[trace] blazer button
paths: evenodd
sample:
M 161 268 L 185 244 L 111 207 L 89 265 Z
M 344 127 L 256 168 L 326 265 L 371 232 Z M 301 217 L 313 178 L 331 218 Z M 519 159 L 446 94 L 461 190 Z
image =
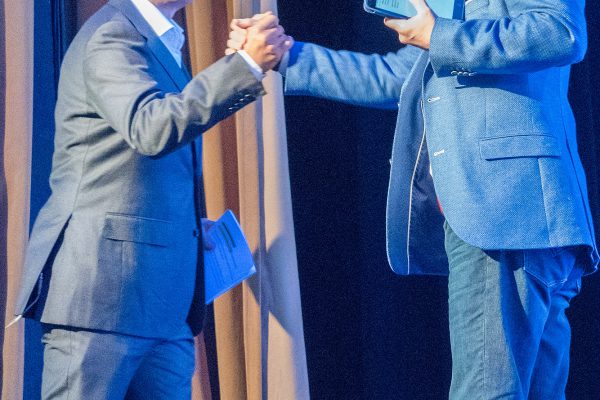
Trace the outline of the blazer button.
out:
M 459 72 L 455 70 L 453 70 L 452 72 L 451 70 L 451 75 L 454 75 L 455 76 L 459 74 Z
M 193 236 L 196 238 L 200 237 L 200 231 L 198 229 L 194 229 L 193 232 Z

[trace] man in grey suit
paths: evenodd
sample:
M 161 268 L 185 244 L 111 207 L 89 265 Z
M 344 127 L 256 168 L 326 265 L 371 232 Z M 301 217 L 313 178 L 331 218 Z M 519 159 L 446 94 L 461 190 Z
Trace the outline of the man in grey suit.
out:
M 570 328 L 565 313 L 571 299 L 580 291 L 581 275 L 597 270 L 598 256 L 583 170 L 577 151 L 575 121 L 567 99 L 570 65 L 582 59 L 588 45 L 583 0 L 465 0 L 465 17 L 455 20 L 436 17 L 423 0 L 411 0 L 419 13 L 408 20 L 386 20 L 386 24 L 397 31 L 401 42 L 410 45 L 386 56 L 334 51 L 310 43 L 296 43 L 280 69 L 286 76 L 286 94 L 318 96 L 364 106 L 399 109 L 393 150 L 387 210 L 387 248 L 391 267 L 399 274 L 449 274 L 449 322 L 453 364 L 450 399 L 564 399 L 569 367 Z M 243 50 L 253 20 L 242 20 L 233 22 L 229 48 Z
M 263 73 L 274 67 L 291 44 L 275 16 L 269 15 L 254 28 L 245 53 L 226 56 L 192 78 L 181 63 L 181 50 L 184 40 L 183 30 L 172 20 L 173 14 L 192 0 L 112 0 L 89 19 L 74 39 L 63 61 L 56 112 L 56 135 L 51 181 L 52 194 L 35 222 L 27 252 L 25 271 L 15 314 L 39 319 L 44 325 L 44 364 L 42 390 L 43 399 L 189 399 L 194 365 L 193 336 L 202 329 L 204 310 L 202 255 L 203 217 L 201 133 L 265 93 L 261 83 Z

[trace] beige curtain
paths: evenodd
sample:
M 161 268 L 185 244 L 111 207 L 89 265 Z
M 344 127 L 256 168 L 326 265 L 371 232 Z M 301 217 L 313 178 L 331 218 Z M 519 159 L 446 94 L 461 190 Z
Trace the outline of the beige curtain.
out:
M 232 209 L 239 218 L 254 254 L 258 272 L 256 276 L 215 301 L 215 318 L 220 396 L 222 400 L 255 399 L 289 400 L 309 398 L 298 276 L 290 193 L 281 76 L 270 72 L 264 82 L 268 95 L 204 135 L 204 168 L 208 214 L 210 218 L 216 218 L 226 209 Z M 229 22 L 234 17 L 243 17 L 270 10 L 276 11 L 276 0 L 230 0 L 226 2 L 215 0 L 197 0 L 185 10 L 192 65 L 195 73 L 224 55 Z M 195 390 L 195 399 L 207 399 L 208 393 Z
M 0 169 L 2 173 L 0 177 L 0 263 L 2 279 L 2 308 L 5 312 L 5 324 L 12 320 L 14 304 L 22 269 L 24 251 L 28 235 L 32 114 L 33 66 L 33 1 L 2 0 L 3 11 L 0 15 L 2 19 L 3 41 L 0 72 L 1 97 L 2 131 L 0 131 L 1 155 Z M 23 322 L 4 331 L 2 353 L 3 358 L 2 371 L 2 399 L 15 400 L 22 398 L 23 367 Z

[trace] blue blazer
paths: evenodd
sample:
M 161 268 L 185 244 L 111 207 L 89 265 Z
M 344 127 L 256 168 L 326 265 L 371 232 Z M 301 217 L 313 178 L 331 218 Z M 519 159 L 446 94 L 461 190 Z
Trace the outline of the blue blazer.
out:
M 464 20 L 437 19 L 428 52 L 408 46 L 388 55 L 369 55 L 330 50 L 311 44 L 298 43 L 292 50 L 286 72 L 286 93 L 317 96 L 359 105 L 391 109 L 400 107 L 394 142 L 387 209 L 387 252 L 392 269 L 401 274 L 423 273 L 445 274 L 448 269 L 443 247 L 443 217 L 464 241 L 483 249 L 527 249 L 582 245 L 589 249 L 588 269 L 595 270 L 598 259 L 584 173 L 577 149 L 575 122 L 567 97 L 570 65 L 583 59 L 587 45 L 583 0 L 472 0 L 466 4 Z M 439 213 L 436 195 L 445 214 Z

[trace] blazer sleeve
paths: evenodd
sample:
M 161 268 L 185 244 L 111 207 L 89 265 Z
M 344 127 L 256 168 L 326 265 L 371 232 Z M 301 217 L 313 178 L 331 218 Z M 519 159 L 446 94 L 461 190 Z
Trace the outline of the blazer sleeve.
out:
M 490 74 L 507 74 L 539 71 L 543 69 L 568 65 L 578 62 L 584 57 L 587 46 L 587 36 L 584 12 L 585 0 L 505 0 L 510 17 L 498 19 L 476 19 L 464 21 L 437 18 L 431 38 L 430 55 L 432 65 L 437 76 L 447 76 L 457 72 L 464 72 Z
M 386 109 L 396 109 L 402 86 L 421 50 L 408 46 L 401 49 L 397 52 L 384 55 L 374 54 L 370 55 L 346 51 L 335 51 L 314 44 L 297 42 L 290 52 L 290 58 L 285 72 L 285 92 L 289 95 L 305 95 L 319 97 L 361 106 Z
M 143 38 L 133 27 L 122 21 L 110 21 L 99 28 L 87 43 L 83 69 L 88 99 L 93 112 L 105 119 L 112 129 L 120 133 L 128 145 L 143 155 L 160 156 L 170 152 L 190 142 L 214 125 L 264 93 L 262 85 L 253 75 L 244 60 L 238 55 L 224 57 L 194 77 L 181 92 L 173 92 L 156 78 L 157 68 L 162 68 L 153 57 Z

